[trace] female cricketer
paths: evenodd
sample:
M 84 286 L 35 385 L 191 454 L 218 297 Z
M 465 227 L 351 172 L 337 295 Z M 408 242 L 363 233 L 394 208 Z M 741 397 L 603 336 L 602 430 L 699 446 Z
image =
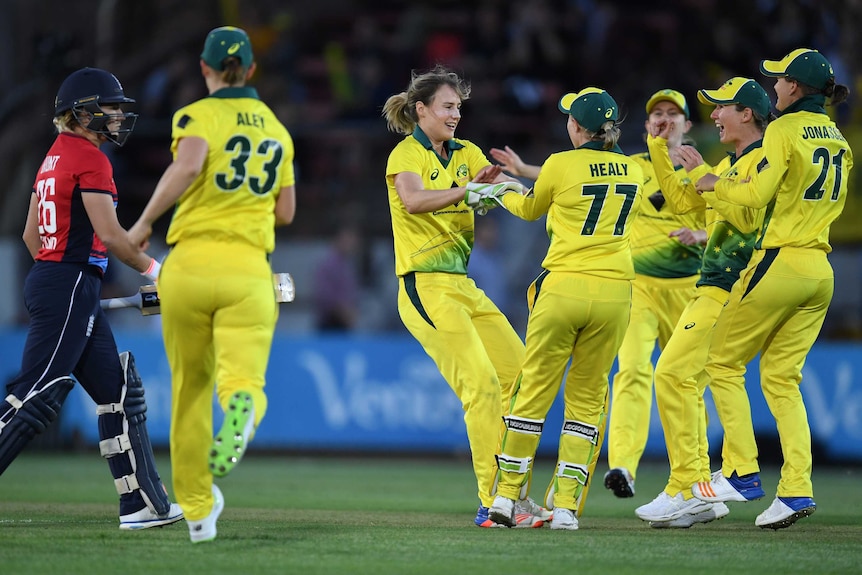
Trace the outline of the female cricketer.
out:
M 606 91 L 593 87 L 563 96 L 557 107 L 567 115 L 567 130 L 574 149 L 552 155 L 542 164 L 531 195 L 505 194 L 501 199 L 506 209 L 522 219 L 535 220 L 546 213 L 550 246 L 541 266 L 545 269 L 528 289 L 529 316 L 526 338 L 526 354 L 509 413 L 505 418 L 506 428 L 500 454 L 498 486 L 489 517 L 496 523 L 511 526 L 516 523 L 516 501 L 528 494 L 535 454 L 547 414 L 560 387 L 567 365 L 571 362 L 565 384 L 565 411 L 556 472 L 544 501 L 554 511 L 551 529 L 578 529 L 578 518 L 601 446 L 607 409 L 609 372 L 628 324 L 634 271 L 629 242 L 632 220 L 639 213 L 644 182 L 642 168 L 619 149 L 618 105 Z
M 759 353 L 761 389 L 777 424 L 784 462 L 775 500 L 754 522 L 762 528 L 782 529 L 815 512 L 812 481 L 811 435 L 800 387 L 802 366 L 822 327 L 834 289 L 834 274 L 828 260 L 830 224 L 842 213 L 854 156 L 846 140 L 824 109 L 827 97 L 833 106 L 847 99 L 849 88 L 835 83 L 833 69 L 822 53 L 801 47 L 778 61 L 763 60 L 759 68 L 765 76 L 777 78 L 774 85 L 780 117 L 769 125 L 763 138 L 764 166 L 747 181 L 708 174 L 699 180 L 696 186 L 710 204 L 720 200 L 767 210 L 767 219 L 757 239 L 754 254 L 731 293 L 730 300 L 717 325 L 707 368 L 720 421 L 740 421 L 740 426 L 751 426 L 750 412 L 740 411 L 723 399 L 744 391 L 746 364 Z M 692 489 L 695 496 L 706 501 L 751 501 L 751 481 L 759 483 L 756 445 L 726 431 L 724 453 L 733 452 L 736 459 L 723 458 L 722 469 Z
M 730 513 L 726 505 L 705 503 L 691 496 L 691 486 L 709 477 L 710 470 L 703 412 L 703 396 L 707 383 L 705 366 L 713 336 L 713 327 L 728 299 L 728 295 L 748 261 L 754 246 L 755 233 L 762 219 L 760 211 L 724 202 L 710 207 L 695 191 L 693 181 L 706 171 L 723 174 L 724 178 L 748 178 L 760 168 L 763 157 L 761 145 L 764 130 L 770 118 L 770 103 L 765 90 L 752 79 L 736 77 L 727 81 L 718 90 L 699 90 L 698 97 L 701 102 L 716 105 L 710 117 L 716 122 L 721 143 L 733 145 L 733 152 L 712 168 L 705 164 L 697 151 L 687 146 L 679 147 L 678 158 L 687 171 L 687 178 L 679 181 L 665 144 L 673 125 L 656 125 L 648 139 L 648 147 L 665 196 L 676 211 L 702 210 L 706 214 L 708 237 L 696 293 L 683 312 L 658 360 L 655 377 L 656 400 L 663 428 L 671 472 L 665 487 L 654 500 L 635 509 L 635 514 L 655 527 L 689 527 L 694 524 L 712 521 Z M 731 399 L 742 409 L 749 409 L 744 389 L 742 394 Z M 726 434 L 745 432 L 727 428 Z
M 97 68 L 84 68 L 70 74 L 60 86 L 55 100 L 54 123 L 59 133 L 39 168 L 33 187 L 23 238 L 35 262 L 26 279 L 24 293 L 30 321 L 19 374 L 9 382 L 5 399 L 0 401 L 0 475 L 34 436 L 47 428 L 56 418 L 76 378 L 97 406 L 100 453 L 107 459 L 119 496 L 120 529 L 131 530 L 166 525 L 183 519 L 180 507 L 170 502 L 158 474 L 146 425 L 144 389 L 130 352 L 119 354 L 110 325 L 100 306 L 101 281 L 108 266 L 108 251 L 152 280 L 159 269 L 157 261 L 141 251 L 117 220 L 116 206 L 118 199 L 111 163 L 100 147 L 109 141 L 122 146 L 134 128 L 138 114 L 123 111 L 121 106 L 133 103 L 113 73 Z
M 166 241 L 172 248 L 158 277 L 165 347 L 172 374 L 172 400 L 171 451 L 174 489 L 188 521 L 192 543 L 216 538 L 216 522 L 224 503 L 212 475 L 225 476 L 237 464 L 267 409 L 265 375 L 278 313 L 269 258 L 275 244 L 274 226 L 291 223 L 295 212 L 293 143 L 289 133 L 253 88 L 245 85 L 255 70 L 251 41 L 242 29 L 222 26 L 208 33 L 199 64 L 210 95 L 178 110 L 173 116 L 172 145 L 173 161 L 159 181 L 153 195 L 130 234 L 138 242 L 146 243 L 156 219 L 176 203 Z M 225 416 L 223 427 L 213 440 L 212 399 L 214 385 Z
M 413 73 L 407 90 L 389 97 L 382 111 L 390 130 L 405 135 L 388 157 L 386 176 L 394 242 L 396 272 L 399 284 L 398 309 L 403 323 L 437 365 L 439 370 L 462 404 L 480 503 L 474 523 L 481 527 L 493 527 L 488 515 L 497 468 L 495 457 L 501 437 L 501 420 L 524 356 L 524 345 L 507 319 L 467 275 L 467 266 L 473 243 L 475 190 L 497 181 L 496 189 L 520 189 L 520 185 L 506 180 L 499 167 L 492 166 L 480 149 L 470 141 L 453 138 L 461 116 L 461 103 L 469 98 L 470 86 L 456 74 L 439 65 L 426 73 Z M 521 527 L 540 527 L 550 514 L 528 499 L 519 503 Z

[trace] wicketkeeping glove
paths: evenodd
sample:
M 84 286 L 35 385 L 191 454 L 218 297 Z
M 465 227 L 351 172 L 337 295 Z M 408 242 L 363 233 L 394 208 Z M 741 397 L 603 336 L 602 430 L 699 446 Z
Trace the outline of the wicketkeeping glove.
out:
M 524 186 L 518 182 L 514 181 L 509 181 L 498 183 L 485 183 L 469 182 L 466 187 L 465 199 L 465 203 L 476 211 L 480 216 L 486 214 L 488 210 L 498 206 L 504 206 L 501 197 L 507 193 L 513 192 L 523 194 L 525 190 Z

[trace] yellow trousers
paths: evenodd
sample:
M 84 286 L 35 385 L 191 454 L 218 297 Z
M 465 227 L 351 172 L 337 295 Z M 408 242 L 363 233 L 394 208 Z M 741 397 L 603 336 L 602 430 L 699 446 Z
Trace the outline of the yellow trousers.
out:
M 608 456 L 610 468 L 625 467 L 634 478 L 648 438 L 653 391 L 653 368 L 652 357 L 656 344 L 663 351 L 672 334 L 675 326 L 684 309 L 695 293 L 695 285 L 699 276 L 680 278 L 659 278 L 643 275 L 637 275 L 632 285 L 632 303 L 631 318 L 617 357 L 618 369 L 612 384 L 611 414 L 608 426 Z
M 721 288 L 710 286 L 700 286 L 682 314 L 670 339 L 659 357 L 655 374 L 655 390 L 658 409 L 662 423 L 670 466 L 670 476 L 664 491 L 672 496 L 682 492 L 687 500 L 691 498 L 691 486 L 700 481 L 708 481 L 710 477 L 710 466 L 706 430 L 707 424 L 703 396 L 708 381 L 705 368 L 716 322 L 727 302 L 728 292 Z
M 747 364 L 760 352 L 760 369 L 761 389 L 776 422 L 784 460 L 777 492 L 778 497 L 813 497 L 811 439 L 806 410 L 799 387 L 802 377 L 802 366 L 822 327 L 834 290 L 833 272 L 824 251 L 816 249 L 782 248 L 778 250 L 755 250 L 749 265 L 741 274 L 731 293 L 730 301 L 717 326 L 707 368 L 718 415 L 725 431 L 722 469 L 726 476 L 736 471 L 740 475 L 758 471 L 757 453 L 744 379 Z
M 236 391 L 246 391 L 253 395 L 256 427 L 267 411 L 267 398 L 264 392 L 265 377 L 278 311 L 275 300 L 271 268 L 264 251 L 244 244 L 198 240 L 185 240 L 176 245 L 165 260 L 159 277 L 158 290 L 160 295 L 164 343 L 172 378 L 171 457 L 174 493 L 188 520 L 201 520 L 210 513 L 213 503 L 211 490 L 212 476 L 208 468 L 208 452 L 213 440 L 213 392 L 215 387 L 220 405 L 225 409 L 230 398 Z
M 398 308 L 402 322 L 436 364 L 442 376 L 461 401 L 478 489 L 478 496 L 483 506 L 490 507 L 493 502 L 493 486 L 497 471 L 496 456 L 502 435 L 502 417 L 509 400 L 524 357 L 524 344 L 507 319 L 467 275 L 424 272 L 407 274 L 399 280 Z
M 554 507 L 578 509 L 579 498 L 589 484 L 590 465 L 596 450 L 600 449 L 606 406 L 609 373 L 628 324 L 631 298 L 631 281 L 614 280 L 578 273 L 552 272 L 541 275 L 530 288 L 527 299 L 532 303 L 526 335 L 526 355 L 520 379 L 509 417 L 510 423 L 503 441 L 501 460 L 525 463 L 516 471 L 501 470 L 497 491 L 502 496 L 517 500 L 529 479 L 544 420 L 559 390 L 568 365 L 564 393 L 565 404 L 564 427 L 561 433 L 556 476 L 554 480 Z

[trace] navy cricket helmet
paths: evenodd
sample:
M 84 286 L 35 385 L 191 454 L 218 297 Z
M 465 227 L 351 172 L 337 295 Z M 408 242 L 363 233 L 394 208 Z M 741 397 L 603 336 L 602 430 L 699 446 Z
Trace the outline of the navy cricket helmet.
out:
M 116 113 L 108 114 L 101 106 L 107 104 L 116 104 L 135 103 L 135 100 L 125 96 L 122 86 L 117 78 L 111 73 L 101 69 L 87 67 L 72 73 L 62 82 L 55 99 L 55 117 L 60 116 L 67 111 L 72 110 L 78 123 L 84 125 L 77 112 L 84 109 L 90 116 L 89 122 L 84 127 L 89 130 L 101 134 L 121 147 L 133 129 L 138 115 L 130 112 L 122 113 L 122 120 L 119 129 L 108 130 L 107 124 L 116 117 Z

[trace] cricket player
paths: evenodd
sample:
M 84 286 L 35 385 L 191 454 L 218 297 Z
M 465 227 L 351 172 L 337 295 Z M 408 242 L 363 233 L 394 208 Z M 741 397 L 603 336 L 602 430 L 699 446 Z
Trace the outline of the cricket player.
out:
M 764 165 L 747 179 L 728 178 L 725 174 L 706 175 L 696 182 L 706 202 L 726 201 L 767 210 L 767 219 L 757 239 L 754 254 L 732 291 L 729 302 L 718 323 L 707 367 L 719 417 L 725 429 L 723 468 L 691 490 L 695 496 L 706 501 L 748 501 L 763 495 L 749 411 L 727 399 L 744 393 L 746 364 L 759 353 L 761 388 L 776 422 L 784 460 L 775 500 L 755 521 L 756 526 L 775 529 L 786 527 L 816 511 L 811 480 L 812 460 L 810 430 L 800 388 L 803 364 L 821 329 L 834 289 L 833 272 L 828 260 L 830 224 L 841 214 L 848 193 L 847 183 L 853 164 L 853 151 L 824 108 L 828 97 L 832 106 L 847 99 L 848 87 L 835 83 L 833 69 L 825 57 L 815 50 L 799 48 L 778 61 L 763 60 L 759 68 L 765 76 L 774 77 L 779 119 L 769 124 L 763 139 Z M 743 435 L 732 432 L 733 427 L 747 428 Z
M 119 529 L 134 530 L 166 525 L 183 519 L 181 507 L 170 502 L 157 471 L 147 428 L 144 388 L 130 352 L 119 354 L 110 324 L 100 306 L 100 295 L 109 251 L 152 281 L 160 264 L 141 250 L 117 221 L 116 207 L 118 196 L 111 163 L 100 147 L 109 141 L 122 147 L 134 127 L 138 115 L 121 108 L 136 101 L 126 96 L 118 79 L 110 71 L 85 67 L 70 74 L 60 86 L 55 101 L 54 124 L 59 133 L 39 168 L 33 187 L 23 237 L 26 247 L 35 261 L 25 281 L 24 294 L 30 321 L 19 373 L 8 384 L 4 400 L 0 400 L 0 475 L 31 440 L 54 422 L 76 378 L 97 406 L 100 454 L 106 458 L 119 496 Z
M 705 366 L 715 324 L 742 269 L 746 266 L 754 247 L 755 233 L 761 224 L 762 216 L 758 210 L 743 208 L 726 202 L 709 205 L 696 193 L 693 182 L 705 172 L 720 173 L 725 178 L 743 180 L 750 177 L 763 167 L 762 136 L 770 117 L 770 102 L 765 90 L 752 79 L 736 77 L 727 81 L 718 90 L 699 90 L 698 97 L 701 102 L 716 105 L 710 117 L 716 122 L 721 143 L 733 145 L 735 151 L 712 168 L 706 165 L 697 151 L 688 146 L 682 146 L 677 154 L 689 177 L 681 181 L 676 174 L 667 149 L 667 139 L 674 126 L 669 123 L 655 127 L 648 139 L 648 145 L 655 169 L 666 198 L 676 211 L 705 210 L 709 239 L 703 256 L 701 277 L 694 297 L 683 312 L 670 339 L 660 355 L 655 374 L 656 399 L 664 433 L 671 473 L 663 491 L 652 501 L 635 509 L 635 514 L 655 527 L 687 527 L 721 518 L 730 511 L 724 504 L 706 504 L 690 495 L 692 485 L 709 477 L 709 461 L 704 455 L 707 438 L 702 403 L 706 385 Z M 731 399 L 742 410 L 749 410 L 747 395 L 743 391 Z M 727 435 L 737 431 L 726 428 Z M 748 439 L 753 443 L 753 433 Z
M 703 248 L 707 238 L 703 211 L 696 210 L 680 214 L 674 213 L 667 204 L 655 173 L 650 154 L 646 152 L 632 156 L 644 172 L 644 199 L 639 217 L 634 220 L 631 233 L 631 244 L 635 275 L 633 284 L 631 318 L 618 354 L 618 369 L 611 387 L 611 414 L 608 426 L 608 461 L 610 469 L 604 476 L 604 485 L 618 497 L 632 497 L 639 462 L 648 438 L 653 390 L 653 370 L 652 355 L 657 343 L 662 350 L 670 338 L 678 319 L 694 294 L 700 274 Z M 676 128 L 669 134 L 668 149 L 673 150 L 682 144 L 691 127 L 690 111 L 684 95 L 676 90 L 664 89 L 654 93 L 646 103 L 646 130 L 661 123 L 672 123 Z M 703 442 L 703 457 L 708 459 L 707 444 Z M 677 170 L 677 174 L 685 176 L 685 170 Z M 705 408 L 703 414 L 705 428 Z
M 239 461 L 267 409 L 265 375 L 278 313 L 269 258 L 275 246 L 274 226 L 292 223 L 295 211 L 293 143 L 289 133 L 253 88 L 245 85 L 255 71 L 252 46 L 245 31 L 232 27 L 219 27 L 208 33 L 199 64 L 210 95 L 178 110 L 173 116 L 172 145 L 173 161 L 162 176 L 147 206 L 130 233 L 138 242 L 147 242 L 156 219 L 176 204 L 166 239 L 172 250 L 165 260 L 159 280 L 164 341 L 172 376 L 171 452 L 174 489 L 187 518 L 192 543 L 213 540 L 217 535 L 216 522 L 225 502 L 212 477 L 227 475 Z M 225 413 L 223 426 L 213 440 L 212 399 L 215 382 L 219 402 Z
M 529 221 L 546 214 L 550 246 L 541 266 L 545 269 L 527 290 L 530 309 L 526 339 L 526 356 L 506 424 L 506 430 L 498 459 L 500 468 L 496 497 L 490 511 L 491 521 L 513 527 L 516 515 L 515 502 L 527 495 L 535 454 L 547 415 L 571 360 L 565 384 L 565 411 L 556 472 L 544 502 L 555 509 L 551 529 L 577 530 L 578 518 L 602 442 L 607 406 L 609 373 L 628 324 L 634 271 L 629 243 L 631 223 L 640 211 L 644 181 L 641 167 L 619 149 L 618 105 L 607 91 L 592 87 L 564 95 L 557 106 L 567 117 L 567 130 L 574 149 L 551 155 L 541 167 L 531 195 L 505 194 L 499 199 L 510 212 Z
M 480 502 L 474 522 L 479 527 L 494 527 L 488 516 L 497 469 L 495 457 L 501 437 L 501 420 L 524 356 L 524 346 L 508 320 L 467 275 L 467 265 L 473 244 L 474 214 L 479 190 L 491 183 L 494 190 L 521 190 L 520 183 L 507 182 L 499 167 L 493 166 L 474 143 L 453 137 L 461 118 L 461 103 L 469 98 L 470 86 L 456 74 L 439 65 L 426 73 L 413 73 L 407 90 L 389 97 L 382 111 L 390 130 L 405 136 L 390 153 L 385 170 L 394 242 L 396 272 L 399 286 L 398 309 L 403 323 L 437 365 L 439 371 L 462 403 Z M 526 498 L 519 502 L 519 527 L 541 527 L 551 514 Z

